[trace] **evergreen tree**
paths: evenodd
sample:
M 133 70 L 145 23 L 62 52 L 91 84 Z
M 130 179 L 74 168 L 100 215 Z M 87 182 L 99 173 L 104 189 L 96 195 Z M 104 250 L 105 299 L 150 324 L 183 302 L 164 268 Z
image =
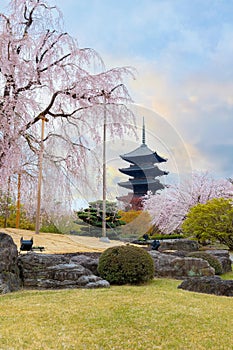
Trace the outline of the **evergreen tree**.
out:
M 97 228 L 101 228 L 102 226 L 103 207 L 103 203 L 101 199 L 97 201 L 89 203 L 89 207 L 83 210 L 79 211 L 77 211 L 77 214 L 78 218 L 84 221 L 84 223 L 88 224 Z M 117 208 L 117 204 L 114 202 L 106 201 L 106 228 L 109 229 L 113 229 L 117 228 L 117 227 L 125 224 L 125 222 L 121 220 L 121 217 L 118 212 Z M 96 235 L 100 236 L 100 230 L 90 230 L 91 235 Z M 84 231 L 88 231 L 85 228 Z

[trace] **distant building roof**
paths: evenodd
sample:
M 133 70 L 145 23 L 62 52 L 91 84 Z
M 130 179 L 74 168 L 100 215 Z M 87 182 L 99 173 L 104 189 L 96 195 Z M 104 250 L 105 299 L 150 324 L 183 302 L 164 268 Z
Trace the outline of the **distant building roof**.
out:
M 142 143 L 139 147 L 128 153 L 119 156 L 122 157 L 120 158 L 132 164 L 127 168 L 123 168 L 119 169 L 119 171 L 131 177 L 125 182 L 119 182 L 118 185 L 125 188 L 133 190 L 132 196 L 135 198 L 141 197 L 149 191 L 153 193 L 166 187 L 156 178 L 168 174 L 167 171 L 160 170 L 156 164 L 168 161 L 167 160 L 151 150 L 146 144 L 145 132 L 145 128 L 144 117 L 143 120 Z M 126 197 L 124 196 L 122 197 L 117 198 L 124 201 Z
M 164 188 L 164 185 L 159 182 L 159 180 L 155 179 L 129 179 L 128 181 L 124 182 L 119 182 L 118 184 L 122 187 L 129 188 L 127 189 L 132 189 L 133 186 L 142 186 L 142 185 L 155 187 L 160 189 Z
M 151 163 L 153 164 L 158 163 L 165 162 L 168 160 L 158 155 L 157 152 L 153 152 L 146 144 L 143 144 L 131 152 L 121 155 L 120 156 L 121 158 L 131 163 L 136 164 Z
M 120 168 L 119 171 L 123 173 L 132 177 L 136 177 L 147 176 L 145 177 L 152 176 L 154 177 L 166 175 L 169 173 L 166 171 L 160 170 L 158 167 L 153 164 L 146 164 L 139 166 L 135 164 L 133 164 L 129 166 L 131 167 L 124 168 Z

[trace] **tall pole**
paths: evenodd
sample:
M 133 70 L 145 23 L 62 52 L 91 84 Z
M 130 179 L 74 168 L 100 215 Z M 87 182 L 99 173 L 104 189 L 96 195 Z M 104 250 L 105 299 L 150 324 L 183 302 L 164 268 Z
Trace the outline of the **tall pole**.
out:
M 4 228 L 8 227 L 7 226 L 7 221 L 9 214 L 9 210 L 10 194 L 10 187 L 11 179 L 9 175 L 8 180 L 8 185 L 7 189 L 6 202 L 5 208 L 4 223 Z
M 102 195 L 103 200 L 102 217 L 102 237 L 106 237 L 106 98 L 104 95 L 104 113 L 103 132 L 103 197 Z
M 16 213 L 16 226 L 17 230 L 19 228 L 20 218 L 20 206 L 21 190 L 21 173 L 18 173 L 18 189 L 17 196 Z
M 42 166 L 43 160 L 44 144 L 43 139 L 44 141 L 44 125 L 45 121 L 48 121 L 44 116 L 43 114 L 41 117 L 42 124 L 41 127 L 41 138 L 40 145 L 39 160 L 38 164 L 39 168 L 38 178 L 37 197 L 37 205 L 36 218 L 36 222 L 35 233 L 38 234 L 39 234 L 40 226 L 40 218 L 41 200 L 41 194 L 42 176 Z

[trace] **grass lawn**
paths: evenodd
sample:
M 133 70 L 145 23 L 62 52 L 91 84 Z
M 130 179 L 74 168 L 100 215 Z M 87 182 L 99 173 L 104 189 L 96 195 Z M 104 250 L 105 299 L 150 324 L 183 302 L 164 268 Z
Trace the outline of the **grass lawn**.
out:
M 233 298 L 195 293 L 181 290 L 176 288 L 182 281 L 167 279 L 156 279 L 149 284 L 142 286 L 113 286 L 109 289 L 101 289 L 87 290 L 83 289 L 51 291 L 23 291 L 0 296 L 0 350 L 27 349 L 33 350 L 72 349 L 78 350 L 133 349 L 194 350 L 206 349 L 229 350 L 233 348 L 232 338 L 233 320 Z

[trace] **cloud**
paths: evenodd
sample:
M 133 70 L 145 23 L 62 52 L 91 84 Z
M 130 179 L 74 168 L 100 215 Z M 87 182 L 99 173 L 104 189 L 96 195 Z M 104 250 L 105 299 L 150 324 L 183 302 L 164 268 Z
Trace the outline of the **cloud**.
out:
M 207 72 L 207 70 L 200 71 L 198 75 L 190 74 L 183 78 L 180 84 L 169 74 L 162 74 L 158 67 L 147 65 L 145 64 L 139 75 L 139 79 L 132 83 L 132 87 L 135 94 L 135 99 L 141 103 L 145 103 L 146 106 L 157 112 L 176 128 L 181 135 L 186 146 L 190 151 L 194 168 L 210 169 L 224 176 L 228 174 L 232 173 L 232 163 L 230 155 L 230 149 L 232 152 L 232 139 L 233 125 L 232 121 L 233 109 L 233 86 L 232 81 L 220 81 L 214 74 L 212 65 Z M 219 160 L 217 163 L 213 160 L 217 148 L 219 155 Z M 220 155 L 224 148 L 226 148 L 222 157 Z
M 81 46 L 88 46 L 97 50 L 105 61 L 108 67 L 126 65 L 132 65 L 138 69 L 137 81 L 127 81 L 131 94 L 135 102 L 144 106 L 159 114 L 180 134 L 193 162 L 193 167 L 206 169 L 213 168 L 216 174 L 224 176 L 232 172 L 232 159 L 231 152 L 232 146 L 233 82 L 233 21 L 233 3 L 227 0 L 218 1 L 214 0 L 197 0 L 193 2 L 185 0 L 150 0 L 140 1 L 120 0 L 116 2 L 112 0 L 91 0 L 87 3 L 73 0 L 64 1 L 58 0 L 57 4 L 64 10 L 66 24 L 73 34 L 79 38 Z M 215 162 L 215 154 L 218 154 L 218 162 Z

